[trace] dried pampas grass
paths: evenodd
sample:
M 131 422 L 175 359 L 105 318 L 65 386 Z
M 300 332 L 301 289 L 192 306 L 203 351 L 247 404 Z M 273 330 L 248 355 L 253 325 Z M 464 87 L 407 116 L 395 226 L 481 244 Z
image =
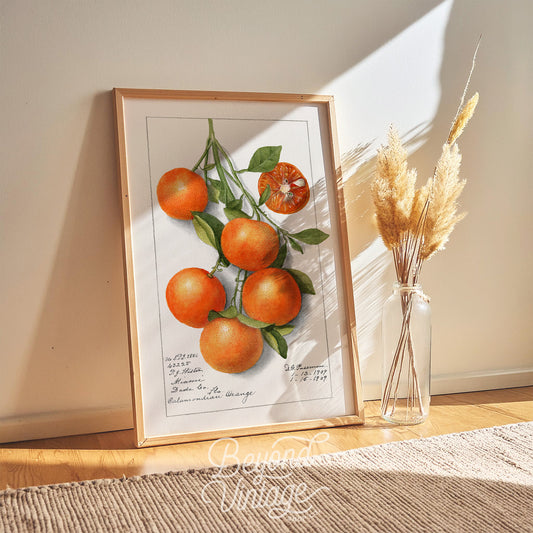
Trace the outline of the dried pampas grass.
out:
M 465 97 L 474 67 L 477 51 L 476 47 L 469 76 L 455 117 L 433 174 L 422 187 L 416 189 L 416 170 L 408 168 L 407 153 L 396 130 L 392 126 L 388 133 L 388 146 L 378 149 L 376 173 L 371 188 L 378 230 L 386 247 L 392 251 L 397 280 L 402 286 L 418 287 L 420 273 L 423 263 L 444 247 L 457 223 L 464 218 L 465 213 L 458 213 L 458 199 L 467 182 L 459 177 L 461 156 L 457 142 L 474 113 L 479 99 L 477 92 L 464 104 Z M 402 366 L 407 366 L 409 389 L 407 396 L 407 410 L 416 410 L 421 419 L 425 418 L 414 360 L 414 352 L 411 334 L 411 315 L 413 291 L 402 292 L 402 327 L 382 397 L 382 416 L 386 414 L 393 394 L 392 413 L 396 408 Z M 426 298 L 420 290 L 416 289 L 420 297 Z
M 458 112 L 433 174 L 422 187 L 416 189 L 417 170 L 408 168 L 407 153 L 395 128 L 391 126 L 388 135 L 388 145 L 378 150 L 376 174 L 371 186 L 377 227 L 384 243 L 393 253 L 400 263 L 396 265 L 399 283 L 417 283 L 422 261 L 429 259 L 438 251 L 443 249 L 456 224 L 465 217 L 465 213 L 458 214 L 458 199 L 467 181 L 459 179 L 461 155 L 456 142 L 474 113 L 479 97 L 477 92 Z
M 408 231 L 412 204 L 415 193 L 416 171 L 407 169 L 407 152 L 403 146 L 396 130 L 391 127 L 389 134 L 389 146 L 378 151 L 377 160 L 377 175 L 372 184 L 371 189 L 376 210 L 376 220 L 381 235 L 386 246 L 391 249 L 399 242 L 403 234 Z
M 461 158 L 457 145 L 444 144 L 441 155 L 437 164 L 429 196 L 428 208 L 423 230 L 420 255 L 420 260 L 427 260 L 438 251 L 443 249 L 449 237 L 455 226 L 466 214 L 457 214 L 458 205 L 457 200 L 466 184 L 466 180 L 459 180 L 459 174 Z
M 452 145 L 456 140 L 462 133 L 468 122 L 473 115 L 479 99 L 479 94 L 476 92 L 463 108 L 461 108 L 458 115 L 455 120 L 450 131 L 449 136 L 447 142 L 448 145 Z

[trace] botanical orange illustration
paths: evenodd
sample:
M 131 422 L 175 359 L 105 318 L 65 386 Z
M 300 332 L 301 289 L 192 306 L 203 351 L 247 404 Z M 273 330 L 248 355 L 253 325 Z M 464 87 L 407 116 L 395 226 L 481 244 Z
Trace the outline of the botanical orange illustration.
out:
M 208 325 L 208 314 L 210 310 L 222 311 L 226 303 L 226 293 L 220 281 L 205 270 L 200 268 L 186 268 L 174 275 L 169 282 L 166 289 L 166 298 L 168 307 L 174 316 L 182 323 L 195 328 L 200 328 Z
M 278 236 L 274 228 L 265 222 L 244 218 L 235 218 L 227 223 L 224 228 L 221 235 L 221 244 L 223 253 L 230 263 L 242 269 L 249 271 L 256 271 L 267 267 L 275 260 L 279 252 L 280 245 Z
M 208 193 L 207 186 L 204 180 L 194 172 L 185 168 L 175 168 L 165 173 L 159 181 L 157 188 L 157 193 L 158 201 L 161 207 L 166 214 L 174 218 L 182 220 L 192 220 L 194 211 L 202 211 L 206 208 L 208 201 Z
M 259 329 L 250 327 L 242 323 L 236 318 L 215 318 L 204 328 L 200 337 L 200 350 L 206 362 L 214 369 L 226 373 L 240 373 L 254 366 L 261 357 L 263 350 L 263 338 Z
M 282 214 L 290 214 L 295 213 L 303 209 L 308 202 L 310 197 L 310 191 L 308 183 L 306 179 L 297 167 L 289 163 L 279 162 L 272 171 L 263 173 L 261 175 L 258 182 L 258 189 L 260 196 L 269 185 L 271 192 L 270 196 L 265 205 L 274 212 Z
M 219 256 L 210 271 L 195 267 L 182 269 L 169 280 L 166 290 L 167 307 L 178 321 L 195 328 L 203 328 L 199 341 L 201 355 L 211 368 L 223 373 L 241 373 L 255 365 L 261 356 L 265 342 L 284 358 L 288 355 L 287 337 L 296 327 L 290 323 L 301 312 L 302 294 L 315 294 L 312 281 L 305 273 L 285 266 L 290 250 L 303 254 L 305 245 L 318 245 L 329 236 L 315 227 L 292 233 L 280 225 L 264 210 L 264 206 L 277 213 L 292 214 L 302 210 L 309 201 L 310 193 L 308 182 L 296 166 L 279 161 L 282 146 L 264 146 L 255 151 L 246 170 L 236 170 L 231 158 L 215 136 L 212 119 L 208 119 L 209 134 L 204 152 L 193 169 L 176 168 L 167 172 L 160 178 L 157 188 L 157 196 L 160 207 L 170 217 L 185 221 L 190 220 L 199 239 L 216 250 Z M 227 268 L 236 270 L 232 295 L 228 304 L 224 287 L 215 274 Z M 255 198 L 244 185 L 240 177 L 242 172 L 261 173 L 258 183 L 259 198 Z M 221 205 L 227 222 L 222 221 L 210 212 L 215 204 Z M 197 169 L 203 173 L 203 178 L 197 174 Z
M 267 268 L 253 273 L 246 280 L 243 287 L 242 301 L 245 312 L 252 318 L 259 321 L 280 326 L 287 324 L 297 316 L 301 307 L 301 294 L 298 285 L 293 277 L 285 270 L 277 268 Z

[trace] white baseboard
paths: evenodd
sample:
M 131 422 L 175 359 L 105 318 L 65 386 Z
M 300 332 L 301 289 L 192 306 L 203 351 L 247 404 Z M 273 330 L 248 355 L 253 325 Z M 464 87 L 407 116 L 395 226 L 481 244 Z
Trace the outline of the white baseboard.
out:
M 486 390 L 509 388 L 533 385 L 533 368 L 526 368 L 522 369 L 514 369 L 502 371 L 490 371 L 482 373 L 447 374 L 434 376 L 431 382 L 431 394 L 446 394 Z
M 499 389 L 527 386 L 533 386 L 533 368 L 522 368 L 517 369 L 477 372 L 436 375 L 432 376 L 431 383 L 431 394 L 436 395 Z M 370 400 L 379 399 L 381 395 L 381 384 L 378 382 L 363 382 L 363 396 L 364 400 Z
M 113 408 L 69 411 L 48 413 L 0 419 L 0 443 L 13 442 L 121 430 L 133 428 L 133 419 L 131 406 L 120 406 Z M 432 377 L 431 386 L 431 394 L 447 394 L 527 386 L 533 386 L 533 368 L 526 368 L 501 371 L 493 371 L 437 375 Z M 380 382 L 363 382 L 363 399 L 371 400 L 380 398 L 381 390 Z
M 0 443 L 13 442 L 57 437 L 84 434 L 97 433 L 118 430 L 129 429 L 133 427 L 133 419 L 131 405 L 111 408 L 86 410 L 80 410 L 46 413 L 0 419 Z

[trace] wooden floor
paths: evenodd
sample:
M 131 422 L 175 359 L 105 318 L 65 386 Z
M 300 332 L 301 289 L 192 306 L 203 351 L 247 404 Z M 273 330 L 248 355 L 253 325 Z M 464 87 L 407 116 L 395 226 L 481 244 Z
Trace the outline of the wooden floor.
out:
M 437 396 L 433 397 L 429 418 L 424 424 L 406 427 L 389 425 L 378 417 L 378 402 L 366 402 L 365 407 L 366 421 L 364 425 L 338 428 L 247 437 L 221 442 L 212 441 L 136 449 L 132 430 L 42 440 L 0 445 L 0 489 L 21 487 L 102 478 L 113 478 L 232 463 L 334 452 L 394 441 L 425 437 L 533 420 L 533 387 Z

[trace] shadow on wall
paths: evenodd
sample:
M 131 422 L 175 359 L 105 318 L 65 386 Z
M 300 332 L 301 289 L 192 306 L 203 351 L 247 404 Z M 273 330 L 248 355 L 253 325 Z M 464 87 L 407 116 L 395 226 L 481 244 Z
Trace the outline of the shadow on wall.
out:
M 73 182 L 62 231 L 58 244 L 55 262 L 20 386 L 16 412 L 22 414 L 35 411 L 35 398 L 46 398 L 47 409 L 62 411 L 86 408 L 78 399 L 97 408 L 123 406 L 129 395 L 129 380 L 127 334 L 122 269 L 121 223 L 119 217 L 118 184 L 114 173 L 115 161 L 112 124 L 113 115 L 111 93 L 99 93 L 94 98 Z M 93 353 L 107 362 L 105 368 L 96 368 L 89 355 Z M 100 396 L 107 399 L 111 396 L 117 400 L 115 406 L 101 405 Z
M 350 232 L 350 247 L 352 251 L 363 249 L 352 259 L 352 272 L 357 324 L 357 340 L 360 364 L 363 376 L 363 395 L 365 399 L 376 398 L 380 395 L 374 382 L 379 379 L 380 349 L 380 327 L 382 306 L 390 293 L 392 282 L 395 278 L 391 252 L 385 247 L 378 234 L 374 219 L 374 209 L 370 188 L 376 167 L 376 146 L 372 143 L 366 143 L 343 155 L 342 160 L 343 175 L 346 182 L 346 196 L 349 200 L 347 208 L 350 215 L 349 226 L 358 230 Z M 422 124 L 413 128 L 402 136 L 402 141 L 408 152 L 414 146 L 420 146 L 426 143 L 431 125 Z M 368 387 L 368 375 L 374 380 Z
M 458 143 L 463 157 L 461 173 L 467 184 L 459 201 L 461 210 L 469 215 L 457 225 L 443 254 L 438 254 L 424 268 L 427 292 L 433 297 L 434 375 L 476 370 L 496 371 L 502 368 L 530 367 L 533 336 L 529 318 L 533 315 L 533 289 L 529 279 L 533 266 L 533 251 L 523 243 L 530 242 L 530 232 L 533 222 L 530 158 L 533 135 L 533 108 L 528 105 L 533 78 L 533 51 L 530 34 L 530 22 L 533 16 L 533 4 L 527 0 L 515 0 L 504 7 L 496 0 L 490 0 L 484 3 L 457 1 L 453 5 L 446 33 L 446 46 L 440 75 L 442 94 L 431 137 L 424 148 L 424 159 L 415 155 L 414 162 L 429 171 L 439 155 L 460 98 L 478 37 L 482 38 L 468 96 L 479 90 L 480 99 L 475 115 Z M 512 354 L 512 362 L 504 361 L 503 354 Z
M 461 173 L 468 181 L 458 209 L 469 211 L 468 217 L 457 226 L 444 253 L 431 260 L 422 271 L 422 284 L 433 300 L 433 375 L 456 373 L 486 364 L 489 370 L 502 367 L 505 363 L 480 363 L 475 354 L 494 354 L 493 361 L 501 361 L 501 353 L 521 351 L 533 341 L 530 327 L 525 322 L 533 313 L 533 292 L 526 273 L 533 268 L 533 253 L 523 247 L 524 233 L 516 230 L 521 226 L 531 228 L 533 221 L 526 181 L 529 177 L 527 160 L 531 150 L 524 147 L 525 140 L 533 138 L 531 108 L 521 106 L 529 100 L 526 92 L 533 82 L 532 53 L 528 48 L 529 62 L 524 54 L 517 53 L 528 35 L 526 11 L 533 9 L 532 3 L 516 2 L 522 9 L 501 9 L 501 4 L 492 0 L 481 4 L 471 1 L 453 2 L 445 33 L 444 53 L 440 71 L 441 96 L 435 116 L 430 122 L 400 133 L 405 143 L 411 145 L 409 166 L 418 169 L 418 186 L 432 174 L 456 112 L 471 65 L 472 56 L 479 36 L 483 36 L 467 99 L 476 91 L 480 91 L 480 103 L 473 119 L 458 143 L 464 156 Z M 380 374 L 379 331 L 381 306 L 389 294 L 394 275 L 391 255 L 382 244 L 372 220 L 373 208 L 369 188 L 375 165 L 376 144 L 372 141 L 343 155 L 343 169 L 348 180 L 346 196 L 351 199 L 349 209 L 356 232 L 351 233 L 358 339 L 366 398 L 378 398 Z M 508 332 L 509 336 L 487 337 L 486 331 Z M 504 284 L 493 284 L 496 279 L 506 280 Z M 498 242 L 498 253 L 494 251 L 494 242 Z M 495 301 L 508 303 L 494 306 Z

